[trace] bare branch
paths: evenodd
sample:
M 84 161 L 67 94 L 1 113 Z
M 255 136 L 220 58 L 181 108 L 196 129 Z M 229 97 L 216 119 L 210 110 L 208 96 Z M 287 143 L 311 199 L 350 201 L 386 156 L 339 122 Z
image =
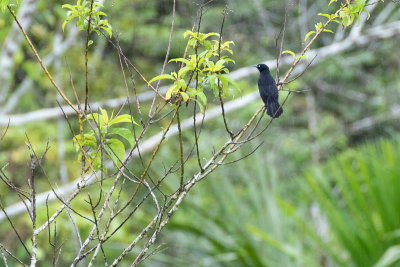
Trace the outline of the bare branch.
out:
M 74 109 L 77 114 L 80 114 L 80 111 L 75 108 L 74 106 L 65 95 L 61 89 L 55 82 L 51 75 L 48 71 L 38 53 L 35 48 L 31 42 L 24 29 L 17 18 L 15 13 L 12 9 L 10 5 L 7 5 L 8 9 L 14 18 L 28 43 L 36 57 L 42 68 L 49 80 L 53 85 L 69 106 Z
M 24 248 L 27 254 L 31 257 L 31 254 L 28 249 L 25 245 L 23 241 L 15 227 L 3 206 L 1 202 L 0 203 L 0 207 L 8 221 L 11 227 L 15 233 L 17 235 L 18 239 Z
M 23 262 L 14 255 L 8 250 L 0 243 L 0 250 L 4 251 L 5 252 L 9 255 L 15 260 L 18 262 L 22 265 L 28 267 L 28 265 Z

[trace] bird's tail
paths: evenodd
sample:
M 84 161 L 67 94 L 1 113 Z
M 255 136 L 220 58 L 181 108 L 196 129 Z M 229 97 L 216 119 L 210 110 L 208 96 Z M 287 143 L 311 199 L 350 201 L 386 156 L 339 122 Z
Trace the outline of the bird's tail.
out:
M 283 110 L 281 106 L 279 105 L 278 101 L 268 101 L 267 104 L 267 114 L 272 117 L 274 118 L 278 118 L 283 112 Z

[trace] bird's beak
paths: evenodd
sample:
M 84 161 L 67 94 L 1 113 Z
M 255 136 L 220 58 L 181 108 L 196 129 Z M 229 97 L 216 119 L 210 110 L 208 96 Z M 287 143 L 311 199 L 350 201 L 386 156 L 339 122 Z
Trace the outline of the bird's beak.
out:
M 253 65 L 252 67 L 256 67 L 257 69 L 257 65 Z

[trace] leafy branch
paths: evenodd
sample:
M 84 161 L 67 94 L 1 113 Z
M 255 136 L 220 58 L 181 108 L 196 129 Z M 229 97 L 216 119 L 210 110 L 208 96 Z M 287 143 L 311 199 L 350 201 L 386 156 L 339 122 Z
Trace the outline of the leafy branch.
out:
M 318 32 L 323 32 L 334 33 L 333 31 L 326 28 L 326 27 L 330 22 L 334 22 L 339 24 L 343 26 L 343 27 L 347 27 L 353 24 L 355 18 L 357 18 L 358 23 L 360 23 L 360 17 L 361 13 L 365 12 L 369 19 L 369 12 L 365 8 L 366 4 L 366 0 L 356 0 L 352 5 L 349 0 L 346 0 L 346 2 L 341 4 L 339 10 L 332 14 L 318 13 L 319 16 L 323 16 L 329 20 L 324 24 L 321 22 L 315 23 L 315 30 L 309 31 L 305 36 L 304 41 L 306 41 L 312 34 L 316 34 Z M 330 5 L 338 0 L 330 0 L 329 5 Z
M 110 118 L 106 110 L 100 108 L 100 113 L 93 113 L 87 116 L 87 120 L 93 120 L 95 123 L 95 127 L 87 133 L 83 135 L 79 134 L 74 136 L 73 139 L 77 151 L 81 151 L 78 156 L 79 161 L 82 159 L 83 149 L 85 154 L 85 155 L 89 157 L 91 166 L 93 166 L 94 170 L 101 170 L 106 173 L 107 170 L 102 163 L 101 156 L 101 150 L 102 146 L 106 152 L 106 157 L 112 160 L 118 167 L 122 164 L 121 159 L 123 159 L 126 150 L 134 147 L 135 141 L 132 133 L 130 129 L 119 127 L 111 127 L 117 124 L 124 123 L 130 123 L 137 124 L 130 115 L 126 114 L 120 115 L 114 118 L 112 113 Z M 116 137 L 121 138 L 129 143 L 129 147 L 125 149 L 124 143 Z
M 81 0 L 77 0 L 76 5 L 66 4 L 62 5 L 62 8 L 70 9 L 67 13 L 67 17 L 62 25 L 63 32 L 68 23 L 76 18 L 77 20 L 76 24 L 81 31 L 88 30 L 88 25 L 90 25 L 90 32 L 94 31 L 100 36 L 100 29 L 106 31 L 110 38 L 112 35 L 112 28 L 107 19 L 103 19 L 108 15 L 104 12 L 99 10 L 104 6 L 97 0 L 91 1 Z M 93 42 L 91 40 L 90 44 Z
M 189 30 L 184 33 L 185 38 L 189 36 L 188 47 L 197 51 L 186 58 L 178 58 L 172 59 L 168 62 L 181 62 L 182 64 L 178 72 L 173 72 L 170 74 L 163 74 L 155 77 L 148 82 L 148 84 L 158 80 L 174 80 L 173 84 L 166 92 L 165 100 L 172 102 L 173 98 L 181 99 L 185 102 L 196 101 L 202 111 L 207 104 L 207 98 L 204 92 L 204 88 L 209 88 L 217 98 L 219 94 L 218 82 L 222 82 L 222 96 L 225 97 L 229 94 L 229 85 L 235 85 L 235 81 L 224 74 L 230 73 L 226 65 L 230 62 L 235 62 L 228 55 L 220 56 L 219 51 L 234 55 L 230 47 L 234 41 L 221 42 L 219 36 L 221 35 L 215 32 L 207 33 L 194 32 Z M 192 79 L 196 81 L 196 86 L 192 87 L 190 83 Z M 216 40 L 208 40 L 214 36 L 219 38 Z

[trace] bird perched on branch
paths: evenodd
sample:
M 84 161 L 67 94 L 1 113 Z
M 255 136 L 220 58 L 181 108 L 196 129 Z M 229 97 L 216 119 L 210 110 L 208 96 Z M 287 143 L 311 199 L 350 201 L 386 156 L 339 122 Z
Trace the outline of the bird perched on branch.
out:
M 260 75 L 258 81 L 259 92 L 267 110 L 268 115 L 274 118 L 278 118 L 283 112 L 283 110 L 278 101 L 278 90 L 277 85 L 274 79 L 271 75 L 268 66 L 264 64 L 259 64 L 255 66 L 259 71 Z

